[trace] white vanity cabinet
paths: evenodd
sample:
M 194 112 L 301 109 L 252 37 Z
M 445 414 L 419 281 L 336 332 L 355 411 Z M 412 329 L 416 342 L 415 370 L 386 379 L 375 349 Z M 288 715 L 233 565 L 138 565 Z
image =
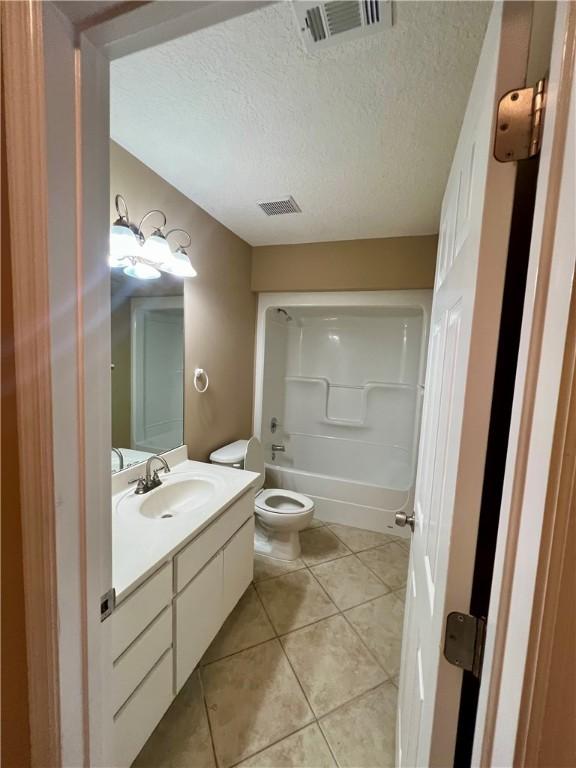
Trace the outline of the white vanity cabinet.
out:
M 253 579 L 254 521 L 253 514 L 177 596 L 175 600 L 176 693 L 180 690 L 198 663 L 225 620 Z
M 227 508 L 207 527 L 178 551 L 142 584 L 121 601 L 112 615 L 112 646 L 113 650 L 112 693 L 114 720 L 113 730 L 115 766 L 129 766 L 135 758 L 170 704 L 198 663 L 238 600 L 249 585 L 253 576 L 254 492 L 248 491 Z
M 192 580 L 175 599 L 176 681 L 176 693 L 180 690 L 198 663 L 223 622 L 223 554 L 220 550 Z
M 223 594 L 222 599 L 224 616 L 228 616 L 246 589 L 253 579 L 254 526 L 254 518 L 252 515 L 226 544 L 223 549 Z M 248 552 L 252 552 L 251 557 L 247 557 Z

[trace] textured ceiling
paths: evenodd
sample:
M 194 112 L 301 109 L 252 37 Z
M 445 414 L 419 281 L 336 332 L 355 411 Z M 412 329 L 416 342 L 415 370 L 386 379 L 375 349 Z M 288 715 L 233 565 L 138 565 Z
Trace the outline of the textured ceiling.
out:
M 277 4 L 112 62 L 111 99 L 111 137 L 242 238 L 254 245 L 427 234 L 437 232 L 441 200 L 489 14 L 490 4 L 473 2 L 404 2 L 394 2 L 394 27 L 372 36 L 310 55 L 304 51 L 290 2 Z M 303 213 L 266 217 L 256 202 L 292 194 Z

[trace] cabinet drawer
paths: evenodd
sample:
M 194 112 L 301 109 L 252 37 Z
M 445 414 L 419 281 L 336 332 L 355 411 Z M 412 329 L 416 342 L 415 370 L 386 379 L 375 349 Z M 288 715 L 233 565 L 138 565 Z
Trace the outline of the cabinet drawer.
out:
M 171 563 L 167 563 L 132 594 L 127 597 L 112 614 L 112 648 L 113 660 L 117 659 L 121 654 L 171 601 L 172 595 L 172 568 Z
M 174 558 L 175 568 L 176 592 L 182 590 L 186 585 L 200 570 L 246 520 L 254 516 L 254 492 L 250 491 L 239 499 L 208 527 L 181 552 Z
M 224 560 L 223 565 L 223 603 L 224 619 L 227 617 L 253 579 L 254 545 L 254 520 L 252 516 L 233 537 L 227 543 L 223 551 Z
M 222 600 L 223 568 L 223 553 L 220 551 L 186 587 L 175 600 L 176 624 L 175 640 L 176 662 L 176 690 L 179 691 L 200 660 L 223 623 Z
M 119 658 L 114 664 L 112 678 L 112 689 L 113 709 L 114 713 L 119 709 L 134 691 L 167 649 L 172 646 L 172 609 L 169 605 Z
M 142 748 L 173 699 L 173 689 L 172 685 L 173 675 L 172 663 L 174 658 L 170 649 L 153 669 L 115 717 L 113 725 L 114 763 L 117 768 L 130 766 Z

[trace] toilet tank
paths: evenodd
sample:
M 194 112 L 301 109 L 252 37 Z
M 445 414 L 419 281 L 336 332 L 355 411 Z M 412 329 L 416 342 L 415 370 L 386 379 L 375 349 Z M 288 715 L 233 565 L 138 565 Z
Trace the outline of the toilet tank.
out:
M 259 478 L 254 487 L 259 490 L 264 486 L 265 478 L 265 471 L 264 456 L 261 444 L 257 438 L 253 436 L 248 440 L 239 440 L 224 446 L 214 451 L 210 454 L 210 461 L 214 464 L 248 470 L 258 474 Z
M 211 453 L 209 458 L 211 463 L 221 465 L 243 469 L 244 465 L 244 460 L 248 443 L 248 440 L 238 440 L 216 450 Z

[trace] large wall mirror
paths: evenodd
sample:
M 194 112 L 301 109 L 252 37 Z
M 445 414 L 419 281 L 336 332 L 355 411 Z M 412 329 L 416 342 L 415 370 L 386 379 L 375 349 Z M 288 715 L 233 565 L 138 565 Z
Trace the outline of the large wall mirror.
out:
M 111 272 L 111 319 L 112 443 L 111 466 L 113 473 L 146 460 L 150 455 L 162 453 L 183 444 L 184 325 L 183 279 L 164 273 L 159 279 L 145 280 L 130 276 L 114 268 Z

